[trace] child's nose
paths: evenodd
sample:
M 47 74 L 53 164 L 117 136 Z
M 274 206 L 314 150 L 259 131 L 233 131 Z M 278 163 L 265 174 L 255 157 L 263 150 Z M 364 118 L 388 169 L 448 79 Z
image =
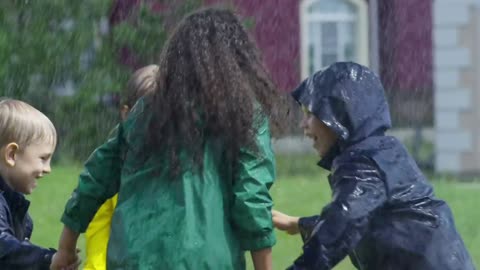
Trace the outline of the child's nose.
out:
M 43 169 L 43 173 L 46 174 L 50 173 L 51 172 L 51 168 L 50 163 L 49 163 L 45 165 Z

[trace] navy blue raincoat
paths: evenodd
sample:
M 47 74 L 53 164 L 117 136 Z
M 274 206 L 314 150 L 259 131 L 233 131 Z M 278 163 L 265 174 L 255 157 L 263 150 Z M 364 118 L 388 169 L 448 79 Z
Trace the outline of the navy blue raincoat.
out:
M 29 201 L 25 199 L 23 195 L 12 190 L 8 187 L 0 176 L 0 269 L 5 270 L 48 270 L 50 266 L 52 257 L 55 252 L 53 249 L 46 249 L 32 244 L 29 240 L 31 236 L 33 228 L 33 224 L 31 219 L 28 214 Z
M 304 242 L 303 253 L 289 269 L 331 269 L 348 255 L 357 269 L 368 270 L 410 269 L 415 270 L 470 270 L 475 268 L 461 238 L 456 229 L 451 211 L 445 202 L 436 198 L 431 186 L 404 147 L 396 138 L 385 135 L 385 131 L 392 126 L 382 84 L 376 75 L 366 67 L 353 63 L 335 63 L 324 71 L 316 73 L 302 83 L 291 95 L 338 135 L 338 141 L 319 163 L 320 166 L 330 171 L 329 180 L 333 195 L 331 203 L 324 208 L 319 216 L 300 218 L 299 225 Z

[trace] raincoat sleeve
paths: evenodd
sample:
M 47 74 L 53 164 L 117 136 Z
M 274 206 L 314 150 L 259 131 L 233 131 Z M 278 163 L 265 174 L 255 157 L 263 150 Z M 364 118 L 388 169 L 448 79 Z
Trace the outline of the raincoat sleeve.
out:
M 256 140 L 258 151 L 254 152 L 243 149 L 240 154 L 233 188 L 234 198 L 232 210 L 232 221 L 243 250 L 258 250 L 274 246 L 276 241 L 273 228 L 271 209 L 273 205 L 269 190 L 275 179 L 275 160 L 271 145 L 271 138 L 267 119 L 265 119 L 257 134 Z
M 352 251 L 364 235 L 368 227 L 372 214 L 387 201 L 386 188 L 383 180 L 383 176 L 373 161 L 366 157 L 359 157 L 338 165 L 332 175 L 331 183 L 333 191 L 333 198 L 331 203 L 323 209 L 319 220 L 315 225 L 311 232 L 311 236 L 303 246 L 303 255 L 298 258 L 290 269 L 331 269 Z
M 298 225 L 299 229 L 303 242 L 306 242 L 310 237 L 312 232 L 315 227 L 315 226 L 320 220 L 320 216 L 318 215 L 314 215 L 316 216 L 304 217 L 300 218 L 298 222 Z
M 4 208 L 0 206 L 0 269 L 16 269 L 21 270 L 34 269 L 47 270 L 50 266 L 52 257 L 55 252 L 53 249 L 47 249 L 34 245 L 27 240 L 23 241 L 18 240 L 14 235 L 9 225 L 7 218 L 8 214 Z
M 79 182 L 71 197 L 67 203 L 61 220 L 69 228 L 77 232 L 83 233 L 99 208 L 106 200 L 112 197 L 118 192 L 121 173 L 121 169 L 123 164 L 123 154 L 124 142 L 122 134 L 123 126 L 119 125 L 108 141 L 94 151 L 86 162 L 83 170 L 79 177 Z

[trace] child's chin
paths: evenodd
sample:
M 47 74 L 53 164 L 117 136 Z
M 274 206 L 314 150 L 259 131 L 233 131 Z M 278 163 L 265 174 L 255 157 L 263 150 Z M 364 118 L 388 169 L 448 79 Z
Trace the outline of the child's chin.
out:
M 28 195 L 29 195 L 33 192 L 36 187 L 30 187 L 26 189 L 24 193 L 23 191 L 23 194 Z
M 20 193 L 24 195 L 28 195 L 32 193 L 33 189 L 32 187 L 18 188 L 18 187 L 14 189 L 16 193 L 17 192 Z

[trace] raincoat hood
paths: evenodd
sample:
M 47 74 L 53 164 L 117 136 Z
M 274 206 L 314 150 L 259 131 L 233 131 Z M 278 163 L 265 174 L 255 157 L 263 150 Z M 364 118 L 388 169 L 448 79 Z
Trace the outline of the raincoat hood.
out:
M 333 64 L 323 71 L 319 71 L 303 81 L 292 93 L 293 98 L 299 103 L 304 106 L 326 125 L 338 135 L 339 141 L 324 158 L 321 163 L 327 163 L 336 156 L 335 152 L 340 151 L 373 135 L 383 135 L 387 129 L 391 128 L 391 120 L 388 105 L 385 96 L 383 87 L 377 75 L 366 67 L 352 62 L 339 62 Z

